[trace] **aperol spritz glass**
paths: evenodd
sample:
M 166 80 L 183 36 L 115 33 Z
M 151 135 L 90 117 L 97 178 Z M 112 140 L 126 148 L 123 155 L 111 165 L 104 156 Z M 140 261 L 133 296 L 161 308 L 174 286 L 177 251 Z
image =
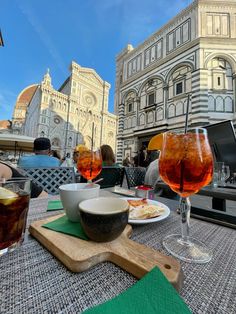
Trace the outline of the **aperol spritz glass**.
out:
M 102 159 L 100 149 L 94 149 L 92 150 L 86 150 L 80 153 L 78 158 L 77 165 L 78 170 L 84 178 L 88 180 L 88 182 L 92 182 L 93 179 L 97 177 L 97 175 L 101 172 L 102 168 Z
M 164 133 L 163 138 L 163 144 L 159 162 L 159 169 L 162 180 L 169 185 L 171 189 L 180 195 L 180 203 L 181 223 L 182 235 L 178 234 L 168 235 L 163 241 L 164 247 L 173 255 L 184 261 L 195 263 L 206 263 L 212 258 L 212 252 L 205 244 L 189 236 L 190 222 L 190 206 L 189 196 L 198 192 L 203 187 L 209 184 L 212 180 L 213 168 L 213 158 L 207 135 L 207 131 L 202 128 L 194 128 L 187 131 L 181 130 L 175 130 Z

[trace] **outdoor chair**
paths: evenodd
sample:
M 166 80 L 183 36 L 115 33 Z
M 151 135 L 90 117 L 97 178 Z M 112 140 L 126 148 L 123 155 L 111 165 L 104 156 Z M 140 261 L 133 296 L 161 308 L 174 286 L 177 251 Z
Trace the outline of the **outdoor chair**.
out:
M 122 186 L 124 177 L 124 167 L 104 166 L 103 165 L 101 173 L 95 178 L 92 180 L 95 181 L 101 178 L 103 178 L 104 179 L 100 182 L 98 182 L 101 188 L 106 188 L 113 187 L 117 185 Z M 83 183 L 88 181 L 81 176 L 81 178 L 80 182 Z
M 21 173 L 25 174 L 26 176 L 30 178 L 38 185 L 43 188 L 43 190 L 52 195 L 60 194 L 59 193 L 59 186 L 64 185 L 62 184 L 74 183 L 75 181 L 75 177 L 74 168 L 72 167 L 46 167 L 44 168 L 20 168 L 22 169 Z
M 105 166 L 104 167 L 103 165 L 101 173 L 93 180 L 96 180 L 100 178 L 102 178 L 104 179 L 100 182 L 99 183 L 101 188 L 106 188 L 113 187 L 117 185 L 122 186 L 123 182 L 124 174 L 124 167 Z
M 139 186 L 137 185 L 142 185 L 144 184 L 144 180 L 146 171 L 146 168 L 142 167 L 125 167 L 125 174 L 127 182 L 128 189 L 130 189 L 132 187 Z

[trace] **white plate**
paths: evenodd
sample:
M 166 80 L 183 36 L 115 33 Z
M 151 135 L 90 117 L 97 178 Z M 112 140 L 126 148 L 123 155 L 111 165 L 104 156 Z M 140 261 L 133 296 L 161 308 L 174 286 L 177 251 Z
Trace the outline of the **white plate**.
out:
M 165 219 L 170 215 L 170 210 L 166 205 L 162 203 L 157 201 L 147 199 L 148 203 L 151 204 L 162 207 L 164 209 L 164 213 L 161 215 L 157 217 L 145 219 L 130 219 L 129 218 L 128 223 L 133 224 L 145 224 L 152 223 L 164 220 Z M 124 198 L 122 199 L 129 200 L 140 200 L 143 198 Z

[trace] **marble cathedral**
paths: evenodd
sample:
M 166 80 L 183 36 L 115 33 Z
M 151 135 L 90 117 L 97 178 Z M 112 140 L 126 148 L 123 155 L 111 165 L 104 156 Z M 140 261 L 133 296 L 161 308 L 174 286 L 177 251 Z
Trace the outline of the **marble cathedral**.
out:
M 153 135 L 167 130 L 184 126 L 187 100 L 187 95 L 190 94 L 190 107 L 189 122 L 190 126 L 201 126 L 230 118 L 236 126 L 236 109 L 235 105 L 236 89 L 236 0 L 196 0 L 165 25 L 136 48 L 129 45 L 119 53 L 116 59 L 116 78 L 115 111 L 119 116 L 117 142 L 117 157 L 120 162 L 128 152 L 133 157 L 141 146 L 146 144 Z
M 92 129 L 93 121 L 95 126 L 94 131 L 94 145 L 98 147 L 102 144 L 109 144 L 115 151 L 116 147 L 116 134 L 117 116 L 108 112 L 108 100 L 110 84 L 100 78 L 100 76 L 92 69 L 82 67 L 73 61 L 70 68 L 71 74 L 57 91 L 53 88 L 49 71 L 45 75 L 41 83 L 29 86 L 20 93 L 17 99 L 13 115 L 12 127 L 14 133 L 19 133 L 34 137 L 39 137 L 44 136 L 50 138 L 52 145 L 52 149 L 60 150 L 62 157 L 67 153 L 72 153 L 73 149 L 77 144 L 84 143 L 90 147 L 91 143 Z

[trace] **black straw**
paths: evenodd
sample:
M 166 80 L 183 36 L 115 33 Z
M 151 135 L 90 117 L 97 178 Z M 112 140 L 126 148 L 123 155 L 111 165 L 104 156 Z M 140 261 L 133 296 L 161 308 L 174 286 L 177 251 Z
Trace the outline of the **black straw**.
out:
M 93 147 L 94 137 L 94 121 L 92 124 L 92 136 L 91 147 L 91 151 L 93 151 Z
M 183 158 L 180 162 L 180 192 L 183 192 L 184 188 L 184 169 L 185 171 L 184 165 L 184 161 Z M 188 122 L 189 108 L 190 98 L 190 94 L 188 94 L 187 102 L 186 115 L 185 120 L 185 124 L 184 133 L 186 134 L 188 130 Z
M 187 103 L 186 113 L 185 122 L 185 127 L 184 131 L 185 129 L 185 135 L 187 133 L 188 129 L 188 123 L 189 109 L 190 98 L 190 94 L 188 94 Z
M 92 176 L 92 172 L 93 160 L 94 157 L 93 152 L 93 148 L 94 144 L 93 146 L 94 138 L 94 121 L 92 124 L 92 132 L 91 147 L 91 158 L 90 173 L 90 177 Z

